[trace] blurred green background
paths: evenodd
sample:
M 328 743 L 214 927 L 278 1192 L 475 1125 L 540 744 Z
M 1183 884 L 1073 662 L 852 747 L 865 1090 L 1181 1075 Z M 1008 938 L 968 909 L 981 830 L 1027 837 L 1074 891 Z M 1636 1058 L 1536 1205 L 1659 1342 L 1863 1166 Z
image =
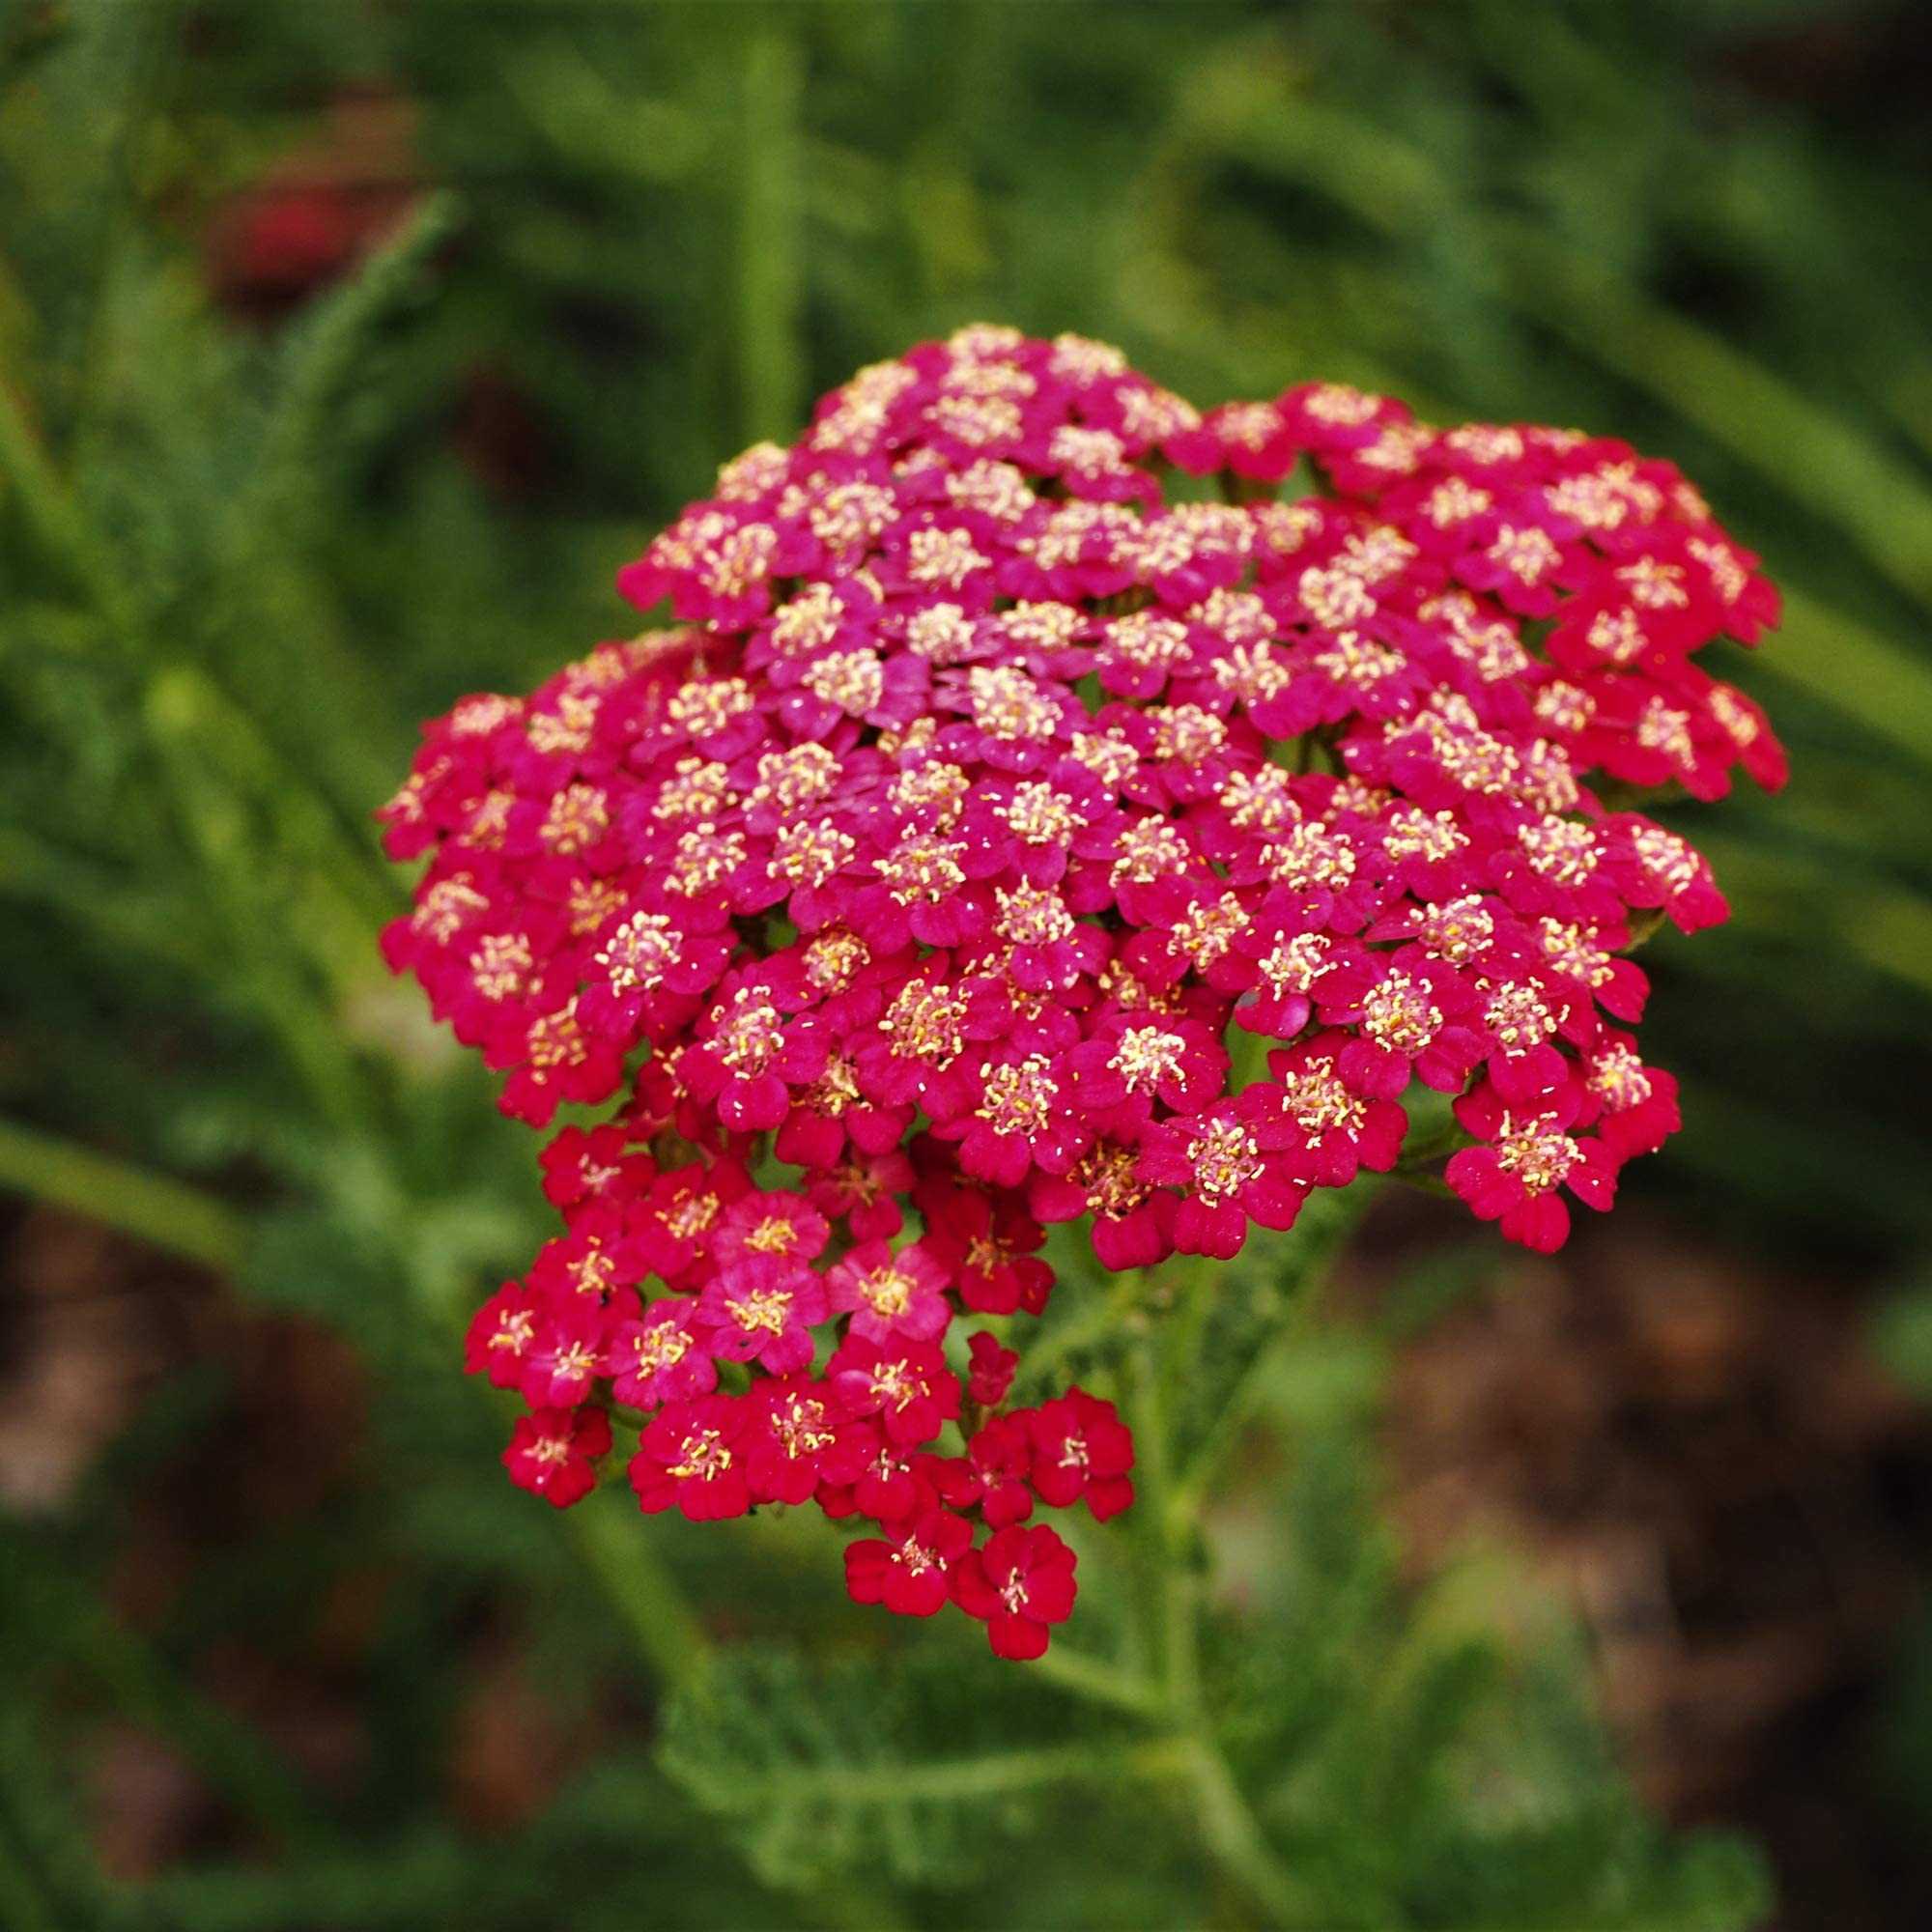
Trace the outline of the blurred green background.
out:
M 1932 19 L 1905 0 L 0 0 L 0 1917 L 8 1929 L 694 1926 L 1920 1926 L 1932 1913 L 1932 1644 L 1918 1634 L 1931 1526 L 1932 1204 L 1923 1119 L 1932 1071 Z M 1270 1902 L 1231 1881 L 1121 1731 L 938 1634 L 883 1631 L 843 1609 L 833 1538 L 764 1521 L 689 1535 L 591 1507 L 561 1523 L 500 1481 L 500 1420 L 455 1371 L 459 1323 L 542 1231 L 528 1138 L 375 959 L 374 932 L 402 901 L 370 833 L 425 717 L 473 688 L 520 689 L 628 622 L 611 574 L 744 442 L 793 434 L 812 397 L 859 365 L 979 317 L 1101 336 L 1202 405 L 1320 376 L 1398 391 L 1426 415 L 1575 422 L 1679 461 L 1788 591 L 1784 633 L 1736 668 L 1792 746 L 1791 790 L 1677 814 L 1717 862 L 1735 923 L 1653 949 L 1652 1053 L 1683 1074 L 1689 1128 L 1557 1266 L 1523 1263 L 1426 1200 L 1379 1200 L 1340 1284 L 1282 1349 L 1207 1550 L 1220 1634 L 1210 1687 L 1247 1807 L 1298 1887 Z

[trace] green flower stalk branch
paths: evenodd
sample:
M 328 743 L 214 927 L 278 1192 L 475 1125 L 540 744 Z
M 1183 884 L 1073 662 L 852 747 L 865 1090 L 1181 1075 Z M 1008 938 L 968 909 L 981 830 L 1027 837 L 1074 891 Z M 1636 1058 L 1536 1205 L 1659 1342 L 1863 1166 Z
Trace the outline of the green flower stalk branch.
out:
M 1360 1186 L 1292 1235 L 1270 1237 L 1236 1264 L 1175 1262 L 1111 1278 L 1090 1266 L 1092 1292 L 1113 1291 L 1108 1326 L 1078 1336 L 1048 1327 L 1036 1352 L 1060 1362 L 1072 1359 L 1132 1417 L 1145 1493 L 1132 1517 L 1090 1532 L 1082 1551 L 1122 1593 L 1110 1609 L 1121 1638 L 1118 1656 L 1052 1645 L 1032 1674 L 1107 1726 L 1090 1743 L 1018 1746 L 966 1757 L 838 1766 L 784 1761 L 749 1782 L 712 1747 L 735 1696 L 708 1676 L 733 1666 L 710 1654 L 691 1658 L 670 1717 L 669 1763 L 704 1804 L 753 1832 L 770 1805 L 980 1804 L 1009 1795 L 1133 1779 L 1167 1807 L 1259 1924 L 1310 1928 L 1323 1923 L 1324 1902 L 1272 1849 L 1224 1749 L 1221 1718 L 1205 1685 L 1204 1653 L 1216 1613 L 1208 1601 L 1212 1473 L 1249 1427 L 1254 1389 L 1320 1298 L 1323 1272 L 1372 1191 Z M 1227 1374 L 1209 1378 L 1209 1358 L 1237 1335 L 1242 1352 L 1220 1351 Z

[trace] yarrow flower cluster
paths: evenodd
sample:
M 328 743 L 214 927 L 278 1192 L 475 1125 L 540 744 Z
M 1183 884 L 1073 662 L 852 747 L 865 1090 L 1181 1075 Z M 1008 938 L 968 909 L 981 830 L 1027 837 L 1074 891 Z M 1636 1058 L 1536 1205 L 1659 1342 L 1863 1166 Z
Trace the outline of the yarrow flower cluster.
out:
M 1017 1354 L 973 1318 L 1037 1317 L 1052 1288 L 1044 1228 L 1078 1220 L 1108 1269 L 1237 1252 L 1251 1225 L 1287 1229 L 1311 1191 L 1396 1166 L 1417 1087 L 1451 1096 L 1463 1141 L 1445 1177 L 1475 1214 L 1540 1251 L 1567 1236 L 1567 1196 L 1605 1208 L 1623 1164 L 1677 1128 L 1676 1084 L 1637 1053 L 1646 977 L 1625 954 L 1661 917 L 1690 932 L 1726 915 L 1705 860 L 1626 799 L 1649 786 L 1718 798 L 1738 767 L 1775 787 L 1784 757 L 1757 706 L 1692 660 L 1720 634 L 1749 644 L 1776 618 L 1777 595 L 1677 470 L 1614 441 L 1532 426 L 1427 427 L 1395 401 L 1322 383 L 1201 413 L 1097 342 L 979 326 L 866 370 L 823 400 L 797 444 L 753 446 L 618 579 L 627 597 L 673 621 L 569 665 L 529 696 L 471 696 L 435 724 L 385 817 L 391 855 L 430 861 L 385 954 L 506 1081 L 503 1109 L 539 1127 L 565 1102 L 616 1108 L 550 1141 L 541 1167 L 565 1230 L 476 1314 L 469 1365 L 529 1404 L 504 1459 L 514 1479 L 561 1507 L 590 1490 L 619 1424 L 637 1432 L 628 1471 L 641 1508 L 706 1520 L 804 1501 L 868 1527 L 846 1550 L 850 1594 L 913 1616 L 958 1605 L 1006 1657 L 1037 1657 L 1074 1603 L 1074 1553 L 1039 1515 L 1082 1505 L 1102 1520 L 1131 1501 L 1132 1439 L 1111 1405 L 1077 1388 L 1031 1408 L 1009 1406 Z M 1224 501 L 1177 487 L 1216 475 Z

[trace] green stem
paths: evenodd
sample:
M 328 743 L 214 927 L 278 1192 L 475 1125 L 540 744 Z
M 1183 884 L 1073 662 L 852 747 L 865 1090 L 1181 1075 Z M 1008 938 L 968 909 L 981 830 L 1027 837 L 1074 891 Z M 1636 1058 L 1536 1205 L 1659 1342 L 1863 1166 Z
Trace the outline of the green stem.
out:
M 1187 1774 L 1192 1747 L 1187 1740 L 1164 1734 L 1121 1748 L 1110 1745 L 1084 1744 L 993 1752 L 962 1758 L 867 1766 L 819 1766 L 776 1769 L 736 1792 L 734 1808 L 745 1810 L 764 1804 L 769 1795 L 807 1785 L 814 1796 L 846 1804 L 901 1801 L 970 1802 L 1078 1781 L 1111 1782 L 1122 1775 L 1157 1782 Z
M 1149 1270 L 1132 1269 L 1115 1278 L 1108 1292 L 1084 1294 L 1082 1312 L 1053 1326 L 1026 1349 L 1015 1393 L 1031 1393 L 1048 1387 L 1052 1372 L 1069 1356 L 1119 1336 L 1125 1321 L 1136 1312 L 1149 1286 Z
M 1179 1288 L 1161 1323 L 1160 1374 L 1159 1388 L 1161 1414 L 1165 1417 L 1179 1413 L 1198 1365 L 1206 1332 L 1216 1297 L 1223 1285 L 1222 1271 L 1217 1264 L 1197 1265 L 1181 1272 Z
M 0 1187 L 85 1216 L 113 1230 L 217 1271 L 234 1268 L 244 1245 L 245 1221 L 234 1209 L 191 1184 L 110 1157 L 71 1141 L 10 1122 L 0 1121 Z
M 1050 1683 L 1090 1700 L 1150 1718 L 1160 1716 L 1166 1705 L 1160 1685 L 1111 1663 L 1056 1642 L 1043 1655 L 1027 1666 L 1031 1676 Z
M 652 1528 L 599 1493 L 567 1511 L 564 1523 L 583 1559 L 617 1610 L 649 1675 L 666 1690 L 694 1681 L 708 1668 L 714 1648 L 690 1604 L 652 1544 Z
M 1130 1598 L 1136 1652 L 1157 1675 L 1163 1705 L 1171 1702 L 1172 1663 L 1165 1647 L 1169 1623 L 1162 1605 L 1171 1539 L 1165 1514 L 1169 1503 L 1167 1431 L 1152 1340 L 1148 1340 L 1121 1363 L 1118 1394 L 1135 1438 L 1137 1502 L 1128 1519 L 1131 1569 L 1137 1585 Z
M 1191 1561 L 1191 1551 L 1169 1537 L 1163 1594 L 1167 1694 L 1175 1731 L 1187 1751 L 1187 1772 L 1202 1837 L 1215 1861 L 1277 1925 L 1304 1925 L 1319 1921 L 1320 1901 L 1289 1870 L 1269 1846 L 1220 1745 L 1204 1690 L 1201 1668 L 1201 1574 Z M 1169 1496 L 1167 1513 L 1176 1529 L 1185 1528 L 1192 1541 L 1193 1516 L 1179 1513 L 1185 1494 Z
M 1316 1279 L 1359 1211 L 1358 1201 L 1303 1228 L 1295 1319 L 1236 1383 L 1226 1419 L 1183 1469 L 1177 1469 L 1169 1427 L 1197 1362 L 1208 1303 L 1220 1285 L 1220 1270 L 1205 1265 L 1184 1289 L 1182 1303 L 1122 1365 L 1122 1393 L 1134 1425 L 1144 1518 L 1138 1548 L 1144 1599 L 1141 1615 L 1159 1635 L 1159 1698 L 1172 1746 L 1182 1751 L 1181 1772 L 1192 1798 L 1191 1816 L 1211 1860 L 1273 1925 L 1292 1926 L 1319 1922 L 1321 1901 L 1284 1863 L 1269 1844 L 1222 1747 L 1203 1680 L 1201 1517 L 1207 1487 L 1283 1340 L 1303 1324 L 1316 1297 Z
M 1322 1284 L 1337 1253 L 1373 1198 L 1374 1184 L 1366 1175 L 1346 1189 L 1319 1194 L 1305 1207 L 1292 1240 L 1300 1250 L 1294 1301 L 1286 1320 L 1256 1353 L 1224 1401 L 1213 1428 L 1176 1479 L 1175 1510 L 1193 1519 L 1227 1457 L 1253 1415 L 1263 1392 L 1276 1371 L 1280 1356 L 1305 1334 L 1320 1305 Z
M 1293 1875 L 1268 1845 L 1217 1743 L 1205 1728 L 1193 1737 L 1193 1788 L 1203 1835 L 1221 1867 L 1246 1890 L 1275 1923 L 1286 1926 L 1320 1924 L 1321 1909 L 1318 1897 Z

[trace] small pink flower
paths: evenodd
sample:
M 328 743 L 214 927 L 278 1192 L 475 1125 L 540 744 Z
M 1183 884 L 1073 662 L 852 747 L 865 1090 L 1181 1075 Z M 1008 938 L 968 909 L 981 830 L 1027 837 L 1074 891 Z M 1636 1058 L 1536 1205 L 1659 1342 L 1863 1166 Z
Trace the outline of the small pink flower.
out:
M 1307 1193 L 1307 1183 L 1268 1157 L 1253 1123 L 1254 1107 L 1226 1102 L 1210 1111 L 1146 1130 L 1138 1169 L 1145 1180 L 1179 1186 L 1182 1195 L 1174 1211 L 1174 1243 L 1180 1251 L 1231 1259 L 1244 1243 L 1250 1221 L 1280 1230 L 1292 1225 Z
M 898 1232 L 903 1220 L 896 1197 L 912 1184 L 912 1164 L 895 1150 L 874 1155 L 859 1155 L 834 1166 L 811 1178 L 807 1190 L 812 1205 L 827 1216 L 842 1218 L 854 1236 L 862 1239 L 887 1238 Z
M 838 1520 L 857 1514 L 881 1523 L 896 1522 L 910 1516 L 926 1497 L 927 1488 L 916 1471 L 914 1451 L 889 1438 L 876 1413 L 849 1418 L 838 1426 L 834 1441 L 823 1453 L 817 1501 L 826 1515 Z
M 819 1276 L 790 1261 L 772 1255 L 751 1254 L 730 1264 L 705 1288 L 698 1301 L 696 1320 L 707 1349 L 724 1359 L 757 1363 L 773 1375 L 788 1375 L 809 1365 L 814 1350 L 810 1328 L 827 1315 L 826 1286 Z
M 1562 1095 L 1551 1112 L 1511 1114 L 1493 1088 L 1481 1088 L 1456 1104 L 1457 1119 L 1485 1144 L 1454 1153 L 1445 1169 L 1445 1179 L 1480 1219 L 1498 1221 L 1503 1236 L 1546 1254 L 1560 1246 L 1569 1233 L 1569 1215 L 1558 1190 L 1565 1189 L 1593 1208 L 1607 1209 L 1614 1197 L 1620 1159 L 1603 1138 L 1577 1139 L 1568 1130 L 1577 1109 L 1575 1095 Z
M 468 1373 L 485 1375 L 495 1387 L 516 1388 L 522 1379 L 525 1363 L 533 1347 L 541 1302 L 522 1282 L 507 1282 L 479 1307 L 469 1327 L 466 1342 L 465 1364 Z
M 1032 1514 L 1036 1492 L 1028 1486 L 1034 1463 L 1034 1445 L 1029 1430 L 1030 1417 L 1023 1411 L 988 1418 L 968 1440 L 965 1465 L 967 1493 L 989 1527 L 997 1529 L 1024 1520 Z
M 1340 1073 L 1336 1037 L 1323 1034 L 1269 1055 L 1267 1065 L 1275 1085 L 1259 1084 L 1242 1095 L 1261 1145 L 1281 1151 L 1292 1171 L 1321 1186 L 1346 1186 L 1363 1167 L 1382 1173 L 1394 1167 L 1409 1123 L 1398 1102 L 1363 1097 Z
M 805 1265 L 823 1251 L 831 1232 L 826 1217 L 806 1199 L 794 1193 L 754 1191 L 739 1197 L 721 1215 L 711 1249 L 720 1264 L 727 1265 L 750 1257 L 762 1256 Z
M 608 1320 L 593 1298 L 581 1296 L 544 1311 L 537 1319 L 534 1337 L 524 1358 L 519 1390 L 533 1407 L 572 1407 L 584 1400 L 603 1370 Z
M 887 1539 L 862 1539 L 847 1546 L 844 1558 L 848 1592 L 855 1603 L 883 1605 L 895 1614 L 924 1617 L 936 1614 L 948 1603 L 950 1572 L 972 1543 L 972 1525 L 963 1518 L 935 1506 L 896 1527 Z
M 1113 1405 L 1076 1388 L 1026 1414 L 1032 1452 L 1029 1479 L 1043 1502 L 1061 1509 L 1083 1497 L 1096 1520 L 1103 1521 L 1131 1504 L 1134 1490 L 1127 1473 L 1134 1463 L 1133 1439 Z
M 633 1407 L 652 1408 L 670 1402 L 686 1401 L 711 1393 L 718 1381 L 714 1356 L 699 1338 L 695 1320 L 698 1305 L 687 1297 L 669 1296 L 646 1304 L 640 1320 L 619 1321 L 612 1329 L 606 1350 L 606 1371 L 611 1377 L 613 1399 Z
M 565 1127 L 548 1144 L 540 1156 L 546 1197 L 569 1219 L 588 1206 L 604 1201 L 618 1200 L 647 1187 L 656 1171 L 655 1163 L 643 1152 L 630 1150 L 624 1128 L 607 1123 L 587 1131 L 579 1127 Z
M 1045 1653 L 1052 1626 L 1069 1617 L 1077 1592 L 1074 1553 L 1050 1527 L 1014 1525 L 996 1530 L 983 1547 L 958 1558 L 952 1575 L 952 1598 L 968 1614 L 986 1622 L 993 1654 L 1007 1659 L 1031 1660 Z
M 650 1515 L 675 1507 L 691 1521 L 709 1520 L 745 1515 L 752 1503 L 746 1437 L 753 1418 L 746 1401 L 718 1394 L 668 1404 L 643 1431 L 639 1449 L 627 1468 L 641 1510 Z
M 502 1461 L 513 1482 L 563 1509 L 586 1495 L 596 1483 L 595 1462 L 611 1450 L 611 1435 L 608 1413 L 598 1406 L 574 1409 L 543 1407 L 518 1418 Z
M 968 1390 L 969 1398 L 983 1408 L 997 1407 L 1005 1399 L 1019 1362 L 1018 1352 L 1002 1347 L 986 1330 L 979 1330 L 969 1338 L 970 1369 Z
M 826 1381 L 803 1376 L 765 1378 L 754 1384 L 750 1400 L 754 1413 L 743 1439 L 748 1482 L 755 1501 L 802 1504 L 812 1497 L 822 1478 L 827 1455 L 836 1443 L 844 1415 L 839 1402 Z
M 1576 1126 L 1595 1125 L 1602 1140 L 1621 1159 L 1654 1151 L 1681 1126 L 1677 1079 L 1666 1071 L 1647 1065 L 1638 1057 L 1632 1037 L 1606 1029 L 1582 1060 L 1581 1103 Z
M 959 1411 L 961 1391 L 957 1378 L 947 1370 L 940 1350 L 930 1343 L 895 1339 L 883 1347 L 855 1334 L 840 1345 L 828 1366 L 827 1375 L 853 1415 L 876 1415 L 892 1443 L 912 1446 L 930 1441 Z
M 828 1045 L 810 1020 L 786 1020 L 765 987 L 750 980 L 737 986 L 714 1007 L 701 1023 L 697 1040 L 679 1058 L 678 1073 L 685 1090 L 696 1099 L 714 1104 L 722 1123 L 737 1131 L 772 1130 L 783 1122 L 790 1109 L 794 1088 L 809 1086 L 824 1068 Z
M 1226 1057 L 1206 1030 L 1193 1022 L 1152 1012 L 1108 1019 L 1097 1036 L 1074 1050 L 1067 1062 L 1073 1082 L 1072 1098 L 1099 1133 L 1129 1131 L 1148 1120 L 1155 1103 L 1176 1111 L 1189 1111 L 1216 1094 L 1226 1069 Z
M 945 1293 L 950 1283 L 947 1271 L 927 1245 L 918 1241 L 895 1251 L 885 1241 L 869 1241 L 855 1246 L 830 1270 L 827 1280 L 831 1312 L 851 1314 L 850 1333 L 884 1346 L 896 1337 L 931 1343 L 943 1334 L 952 1316 Z
M 671 1284 L 694 1270 L 709 1254 L 727 1206 L 750 1189 L 749 1178 L 734 1162 L 694 1162 L 660 1173 L 626 1221 L 627 1235 L 639 1264 Z
M 1018 1205 L 972 1187 L 947 1186 L 923 1190 L 919 1204 L 926 1225 L 925 1246 L 938 1257 L 966 1308 L 981 1314 L 1009 1314 L 1021 1311 L 1037 1315 L 1044 1310 L 1054 1280 L 1052 1268 L 1037 1255 L 1045 1240 L 1045 1230 Z

